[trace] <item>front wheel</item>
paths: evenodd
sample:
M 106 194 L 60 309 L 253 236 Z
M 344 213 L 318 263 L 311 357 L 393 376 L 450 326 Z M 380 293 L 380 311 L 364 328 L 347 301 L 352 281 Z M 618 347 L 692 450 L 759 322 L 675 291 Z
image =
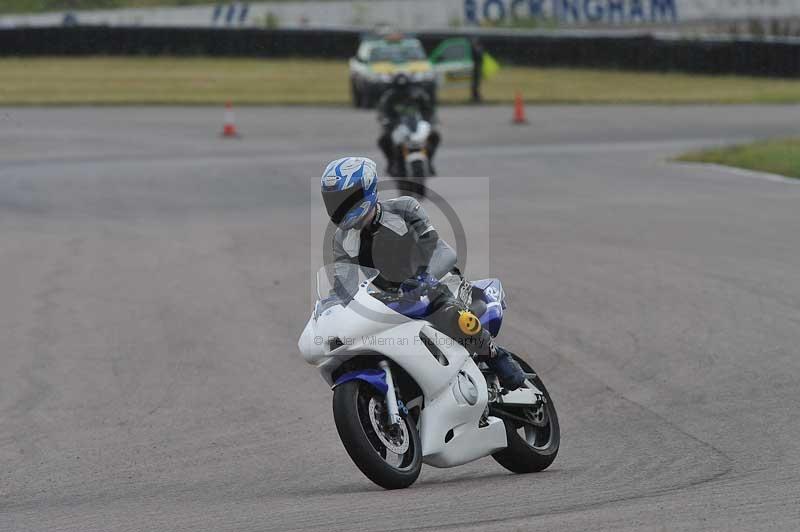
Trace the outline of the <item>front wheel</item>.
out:
M 341 440 L 347 452 L 357 467 L 374 483 L 386 489 L 406 488 L 415 482 L 420 473 L 422 462 L 422 451 L 417 427 L 412 418 L 405 416 L 398 429 L 390 430 L 386 425 L 386 399 L 367 383 L 359 380 L 352 380 L 334 388 L 333 405 L 334 420 Z
M 544 402 L 534 407 L 506 406 L 501 407 L 514 417 L 503 417 L 502 411 L 496 414 L 503 419 L 506 429 L 508 444 L 506 448 L 491 455 L 501 465 L 514 473 L 529 473 L 541 471 L 550 466 L 557 456 L 560 443 L 560 428 L 554 404 L 544 384 L 537 374 L 531 381 L 544 395 Z M 531 366 L 517 355 L 512 355 L 526 373 L 535 374 Z
M 424 180 L 427 174 L 425 161 L 420 159 L 418 160 L 414 160 L 411 164 L 411 173 L 414 178 L 420 180 Z
M 425 183 L 427 175 L 427 165 L 425 160 L 414 160 L 411 164 L 411 176 L 413 180 L 413 184 L 414 192 L 421 196 L 425 196 Z

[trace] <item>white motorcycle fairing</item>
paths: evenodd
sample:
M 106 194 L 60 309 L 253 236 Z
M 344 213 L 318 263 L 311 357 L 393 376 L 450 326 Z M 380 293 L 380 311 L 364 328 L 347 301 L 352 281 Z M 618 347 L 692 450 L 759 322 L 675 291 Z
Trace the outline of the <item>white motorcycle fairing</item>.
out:
M 427 121 L 419 117 L 411 119 L 403 119 L 394 129 L 391 134 L 392 143 L 397 148 L 401 148 L 403 153 L 403 161 L 405 168 L 406 176 L 413 176 L 412 163 L 417 162 L 421 162 L 425 165 L 426 173 L 430 171 L 429 164 L 429 160 L 427 152 L 428 140 L 432 130 L 431 124 Z
M 319 300 L 297 344 L 306 361 L 318 367 L 325 381 L 335 387 L 333 373 L 346 361 L 357 356 L 381 355 L 399 365 L 415 380 L 422 392 L 423 402 L 418 424 L 424 463 L 437 467 L 451 467 L 472 461 L 507 447 L 507 437 L 503 420 L 490 415 L 481 423 L 488 401 L 488 392 L 485 378 L 465 348 L 432 327 L 427 321 L 411 319 L 393 310 L 369 294 L 370 279 L 360 283 L 351 300 L 345 304 L 338 303 L 324 310 Z M 435 346 L 435 354 L 426 344 Z

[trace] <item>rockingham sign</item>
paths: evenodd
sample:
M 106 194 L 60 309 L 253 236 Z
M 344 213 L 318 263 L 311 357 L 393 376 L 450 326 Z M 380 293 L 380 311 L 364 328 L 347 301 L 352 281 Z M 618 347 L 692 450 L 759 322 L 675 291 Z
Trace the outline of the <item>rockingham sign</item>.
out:
M 379 24 L 389 24 L 405 30 L 434 30 L 475 26 L 525 24 L 537 21 L 546 21 L 558 27 L 597 26 L 609 28 L 651 24 L 660 26 L 709 21 L 800 18 L 800 0 L 325 0 L 284 1 L 278 2 L 251 2 L 244 0 L 221 0 L 205 5 L 177 7 L 60 12 L 31 15 L 10 15 L 0 17 L 0 27 L 19 26 L 52 26 L 66 23 L 92 25 L 131 26 L 233 27 L 326 28 L 371 28 Z
M 464 20 L 466 24 L 507 24 L 516 21 L 535 19 L 550 20 L 561 26 L 595 24 L 614 26 L 618 25 L 652 23 L 661 24 L 726 20 L 777 19 L 800 17 L 800 0 L 464 0 Z
M 464 19 L 467 24 L 501 24 L 533 19 L 550 20 L 560 25 L 595 23 L 614 25 L 630 23 L 671 23 L 679 21 L 679 0 L 464 0 Z

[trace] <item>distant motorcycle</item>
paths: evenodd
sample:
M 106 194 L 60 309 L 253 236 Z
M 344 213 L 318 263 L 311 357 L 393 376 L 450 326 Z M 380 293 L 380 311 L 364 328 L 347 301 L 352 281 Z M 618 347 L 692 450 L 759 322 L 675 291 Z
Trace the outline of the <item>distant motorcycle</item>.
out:
M 391 133 L 391 138 L 396 159 L 395 164 L 389 166 L 395 170 L 392 177 L 405 178 L 411 182 L 412 191 L 424 196 L 426 180 L 432 173 L 428 152 L 429 138 L 431 134 L 432 126 L 418 114 L 405 115 L 398 121 Z
M 356 265 L 338 263 L 323 267 L 317 275 L 318 301 L 297 345 L 306 361 L 319 369 L 324 380 L 333 388 L 333 416 L 341 440 L 354 463 L 371 481 L 387 489 L 406 488 L 417 479 L 423 462 L 441 468 L 457 466 L 490 455 L 501 465 L 514 473 L 529 473 L 544 470 L 555 460 L 560 441 L 559 423 L 553 402 L 539 375 L 521 358 L 515 357 L 526 374 L 525 386 L 512 391 L 501 388 L 497 377 L 484 362 L 477 362 L 464 346 L 448 337 L 425 320 L 407 317 L 418 314 L 429 303 L 427 295 L 410 297 L 380 290 L 372 282 L 380 272 Z M 505 307 L 505 294 L 498 278 L 472 282 L 450 273 L 441 282 L 466 305 L 493 336 L 499 332 Z

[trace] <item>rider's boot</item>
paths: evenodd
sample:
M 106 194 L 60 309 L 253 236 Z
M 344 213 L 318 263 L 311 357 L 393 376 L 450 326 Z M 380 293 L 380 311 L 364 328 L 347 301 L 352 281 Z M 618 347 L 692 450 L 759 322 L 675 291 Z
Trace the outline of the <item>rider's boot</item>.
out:
M 471 312 L 455 310 L 459 307 L 446 305 L 439 309 L 443 316 L 457 316 L 457 326 L 465 342 L 465 347 L 476 355 L 477 360 L 485 362 L 496 375 L 501 386 L 506 390 L 513 391 L 524 385 L 526 377 L 524 372 L 509 351 L 495 344 L 489 331 L 482 327 L 476 315 Z
M 517 389 L 524 385 L 526 377 L 524 372 L 518 363 L 512 356 L 510 352 L 499 346 L 493 345 L 494 355 L 489 358 L 486 362 L 489 367 L 497 375 L 500 385 L 507 390 L 512 391 Z
M 507 390 L 511 391 L 515 390 L 524 385 L 525 379 L 525 373 L 513 357 L 510 352 L 494 343 L 490 333 L 486 329 L 482 329 L 480 333 L 475 337 L 475 341 L 476 353 L 481 360 L 485 361 L 491 370 L 497 375 L 500 385 Z

